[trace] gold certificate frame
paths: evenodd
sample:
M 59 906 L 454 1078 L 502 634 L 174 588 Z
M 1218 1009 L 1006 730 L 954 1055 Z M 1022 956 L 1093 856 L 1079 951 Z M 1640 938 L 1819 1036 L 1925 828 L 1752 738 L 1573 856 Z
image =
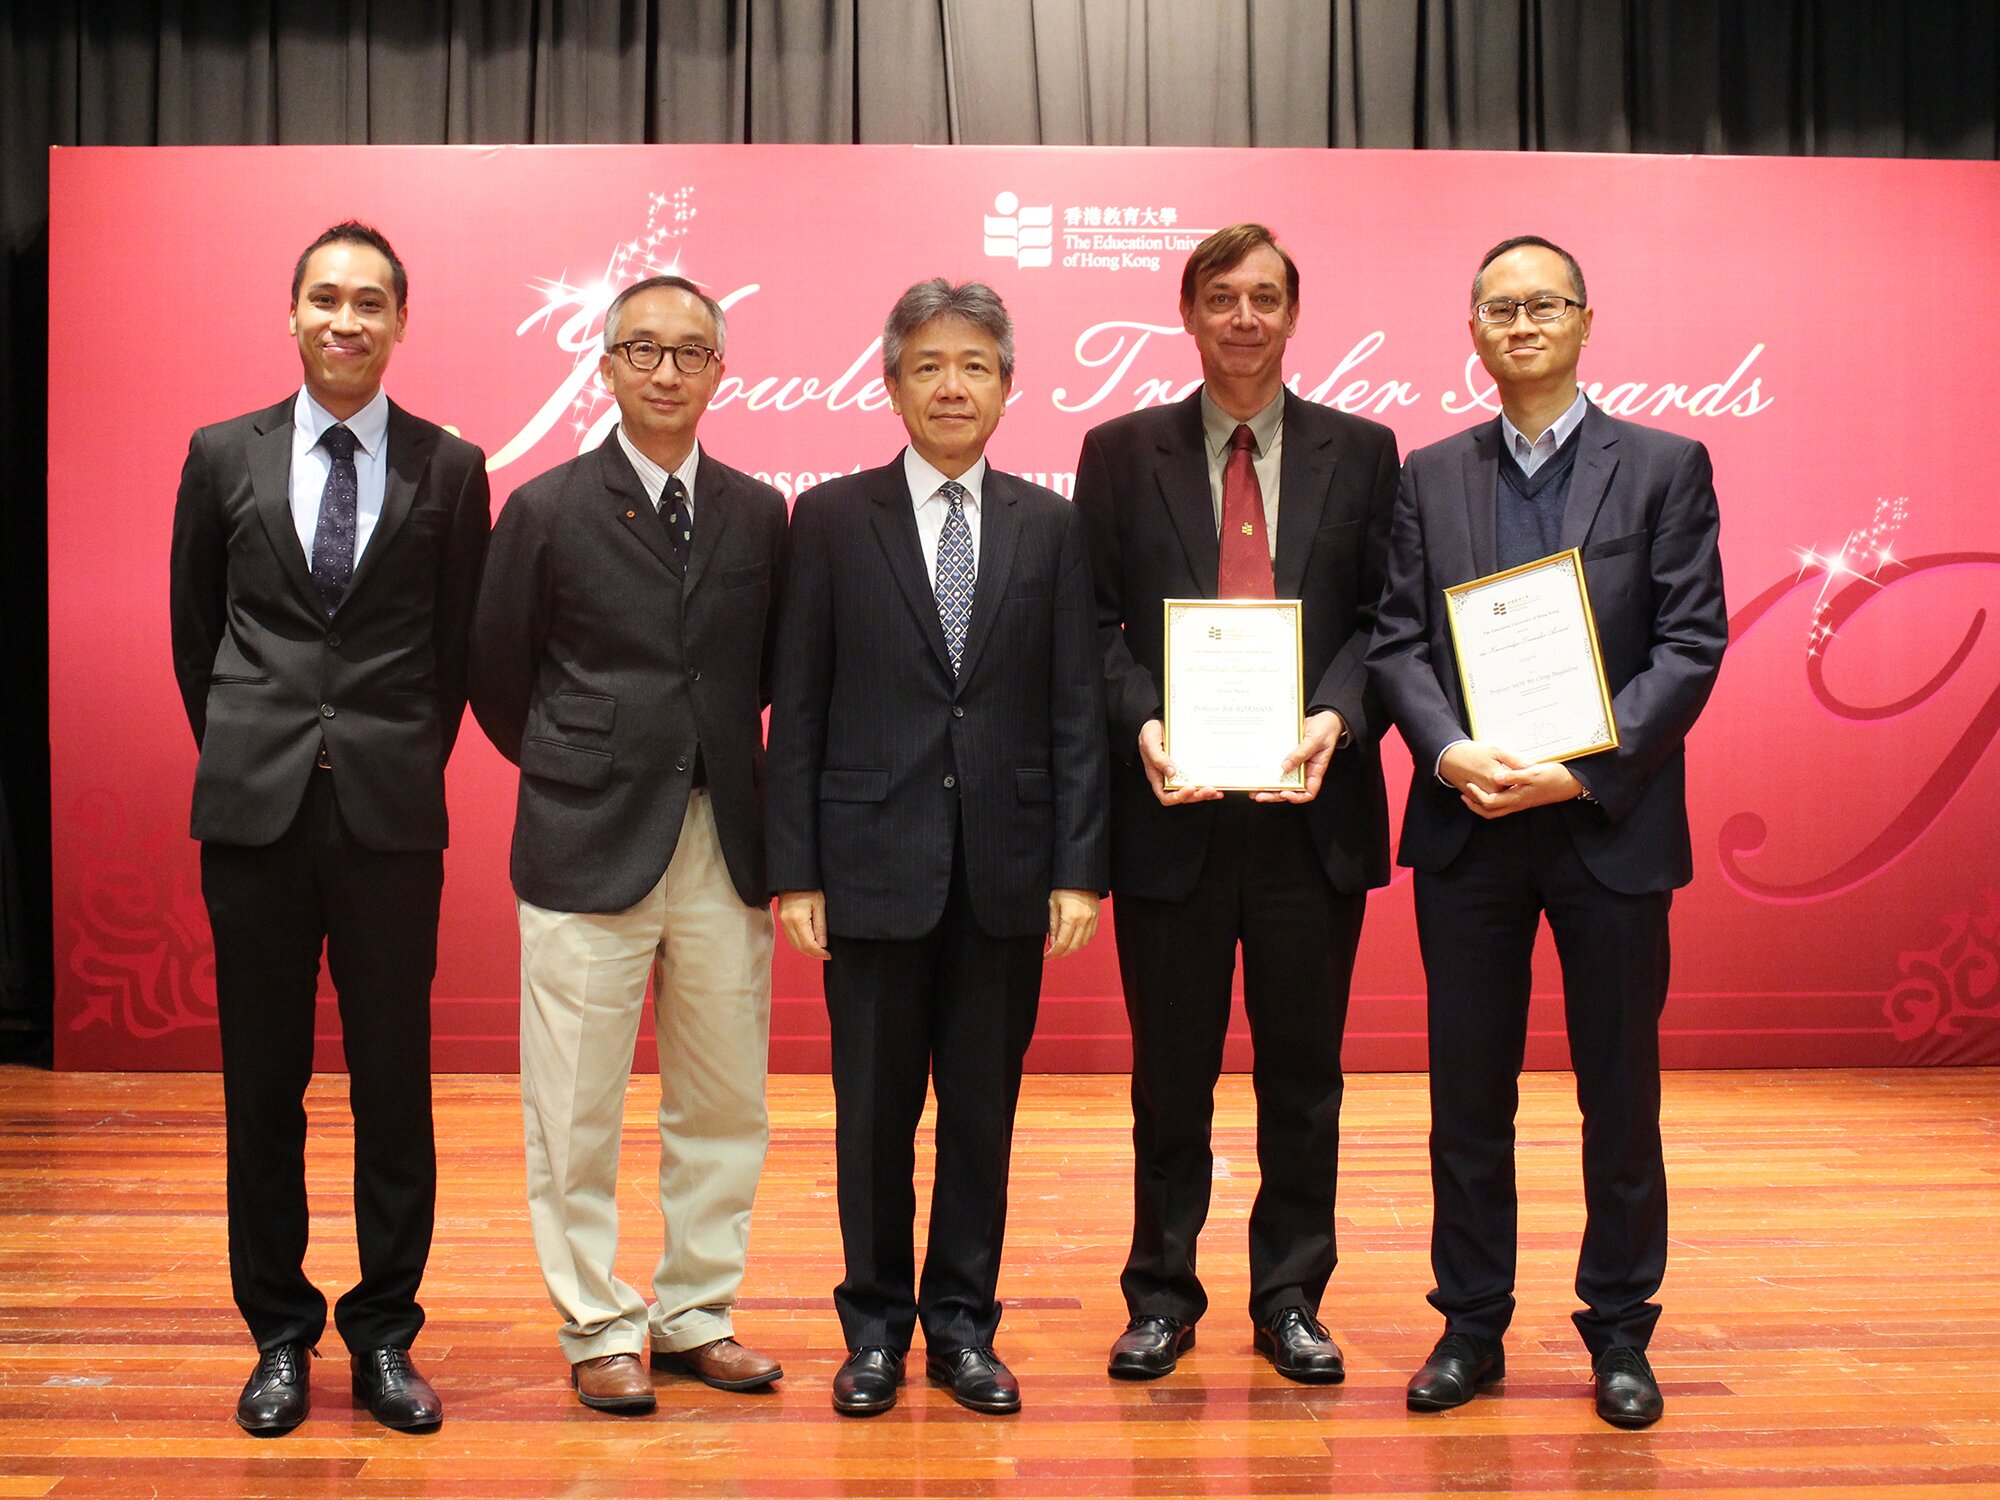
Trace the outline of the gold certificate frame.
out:
M 1281 774 L 1280 763 L 1302 740 L 1304 712 L 1301 605 L 1299 600 L 1171 599 L 1164 600 L 1164 731 L 1166 751 L 1178 772 L 1167 787 L 1207 786 L 1226 791 L 1276 791 L 1304 789 L 1304 767 Z
M 1538 761 L 1564 761 L 1618 747 L 1619 736 L 1579 549 L 1573 549 L 1443 590 L 1471 737 Z

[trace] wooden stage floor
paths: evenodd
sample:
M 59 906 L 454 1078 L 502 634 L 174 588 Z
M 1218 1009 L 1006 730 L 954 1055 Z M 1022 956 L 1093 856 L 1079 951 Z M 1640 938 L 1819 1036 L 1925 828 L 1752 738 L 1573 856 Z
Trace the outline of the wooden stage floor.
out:
M 1123 1318 L 1116 1283 L 1129 1222 L 1129 1138 L 1121 1078 L 1031 1077 L 1020 1114 L 1000 1349 L 1023 1381 L 1025 1411 L 1017 1419 L 975 1417 L 919 1381 L 890 1415 L 857 1422 L 831 1412 L 827 1385 L 843 1351 L 828 1292 L 838 1276 L 829 1094 L 824 1078 L 773 1078 L 771 1143 L 737 1329 L 783 1359 L 789 1376 L 772 1394 L 733 1397 L 664 1375 L 655 1417 L 610 1418 L 574 1404 L 528 1242 L 515 1080 L 481 1075 L 438 1079 L 442 1198 L 418 1359 L 447 1399 L 447 1422 L 434 1436 L 392 1436 L 351 1407 L 343 1352 L 330 1331 L 307 1424 L 275 1441 L 240 1435 L 229 1416 L 253 1354 L 228 1297 L 219 1080 L 203 1075 L 56 1075 L 11 1068 L 0 1081 L 0 1496 L 831 1496 L 1620 1495 L 2000 1496 L 2000 1070 L 1671 1074 L 1666 1082 L 1674 1246 L 1654 1358 L 1669 1404 L 1665 1422 L 1641 1434 L 1615 1432 L 1590 1414 L 1586 1361 L 1567 1320 L 1579 1213 L 1575 1113 L 1564 1074 L 1527 1079 L 1520 1135 L 1524 1204 L 1521 1303 L 1502 1392 L 1441 1417 L 1406 1413 L 1402 1386 L 1438 1331 L 1429 1307 L 1423 1078 L 1360 1075 L 1349 1082 L 1340 1202 L 1342 1261 L 1323 1312 L 1349 1358 L 1345 1385 L 1314 1389 L 1286 1383 L 1250 1352 L 1242 1230 L 1256 1175 L 1248 1081 L 1226 1079 L 1218 1117 L 1216 1200 L 1203 1251 L 1214 1306 L 1179 1374 L 1157 1384 L 1112 1384 L 1102 1363 Z M 315 1279 L 337 1292 L 353 1275 L 342 1079 L 314 1084 Z M 652 1088 L 642 1077 L 628 1100 L 623 1274 L 643 1285 L 659 1227 L 648 1201 Z

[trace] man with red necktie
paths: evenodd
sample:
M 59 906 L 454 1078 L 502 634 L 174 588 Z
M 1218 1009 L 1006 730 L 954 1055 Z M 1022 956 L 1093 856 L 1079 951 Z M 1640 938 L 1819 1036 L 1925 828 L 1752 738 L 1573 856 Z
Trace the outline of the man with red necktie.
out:
M 1286 1378 L 1316 1384 L 1343 1379 L 1342 1355 L 1317 1315 L 1335 1261 L 1334 1212 L 1344 1017 L 1367 889 L 1388 879 L 1386 803 L 1376 744 L 1382 721 L 1363 672 L 1397 477 L 1395 437 L 1386 427 L 1299 398 L 1285 389 L 1283 357 L 1299 313 L 1298 269 L 1264 226 L 1244 223 L 1217 231 L 1193 250 L 1183 274 L 1179 311 L 1201 359 L 1203 386 L 1182 402 L 1113 419 L 1086 434 L 1074 492 L 1092 552 L 1113 761 L 1111 818 L 1114 927 L 1134 1050 L 1135 1227 L 1122 1284 L 1131 1320 L 1109 1358 L 1113 1377 L 1151 1379 L 1172 1372 L 1208 1302 L 1196 1270 L 1196 1243 L 1208 1209 L 1213 1162 L 1209 1136 L 1239 943 L 1253 1046 L 1261 1185 L 1250 1219 L 1251 1316 L 1256 1347 Z M 1272 774 L 1304 767 L 1301 788 L 1243 795 L 1178 782 L 1163 743 L 1163 599 L 1179 597 L 1300 599 L 1306 715 L 1304 737 Z

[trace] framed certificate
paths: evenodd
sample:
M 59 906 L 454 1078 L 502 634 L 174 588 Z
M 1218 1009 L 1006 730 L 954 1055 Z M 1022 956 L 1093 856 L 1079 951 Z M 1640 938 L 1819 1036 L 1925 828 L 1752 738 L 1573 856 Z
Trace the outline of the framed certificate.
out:
M 1579 550 L 1571 550 L 1443 590 L 1472 737 L 1539 761 L 1562 761 L 1617 747 L 1619 740 Z
M 1179 774 L 1168 787 L 1208 786 L 1223 790 L 1283 790 L 1304 788 L 1303 767 L 1281 774 L 1281 762 L 1303 737 L 1303 712 L 1301 608 L 1300 601 L 1165 599 L 1164 745 Z

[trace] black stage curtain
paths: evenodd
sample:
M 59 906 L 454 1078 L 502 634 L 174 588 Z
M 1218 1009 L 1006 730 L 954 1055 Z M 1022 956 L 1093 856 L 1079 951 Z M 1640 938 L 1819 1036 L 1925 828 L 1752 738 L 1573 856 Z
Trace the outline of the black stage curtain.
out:
M 0 1036 L 46 1036 L 51 996 L 46 630 L 47 148 L 62 145 L 543 142 L 808 142 L 1401 147 L 1982 158 L 1999 156 L 2000 9 L 1988 0 L 1113 0 L 273 0 L 32 0 L 0 8 L 0 425 L 0 705 Z M 213 281 L 176 308 L 131 308 L 107 287 L 101 321 L 57 333 L 94 342 L 105 367 L 105 422 L 170 373 L 141 352 L 162 332 L 199 337 L 201 298 L 242 293 L 223 238 Z

